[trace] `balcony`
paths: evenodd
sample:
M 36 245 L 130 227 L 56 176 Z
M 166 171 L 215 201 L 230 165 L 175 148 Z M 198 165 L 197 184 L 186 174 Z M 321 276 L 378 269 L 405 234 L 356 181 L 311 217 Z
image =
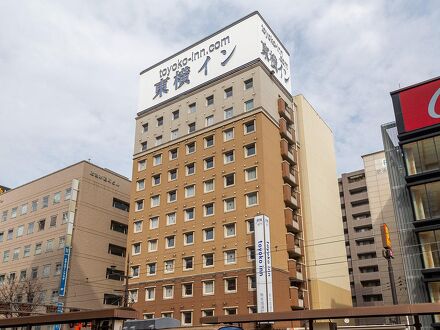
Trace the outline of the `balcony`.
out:
M 293 282 L 302 282 L 304 278 L 303 275 L 303 268 L 302 264 L 298 263 L 295 259 L 288 259 L 288 265 L 289 277 L 292 283 Z
M 301 220 L 299 215 L 294 214 L 292 209 L 290 208 L 285 208 L 284 210 L 285 224 L 288 230 L 294 233 L 297 233 L 301 231 L 300 220 Z
M 300 241 L 297 239 L 296 239 L 294 234 L 288 232 L 287 234 L 286 232 L 286 239 L 287 251 L 290 257 L 291 255 L 292 257 L 293 258 L 300 258 L 302 255 L 302 250 L 300 245 Z
M 367 214 L 371 211 L 370 210 L 369 204 L 364 204 L 360 205 L 352 206 L 352 213 L 354 218 L 357 216 Z
M 290 184 L 293 186 L 298 186 L 297 179 L 297 171 L 291 169 L 291 165 L 286 161 L 283 161 L 282 164 L 282 174 L 284 181 L 285 182 Z
M 293 123 L 293 113 L 292 109 L 289 108 L 285 101 L 281 98 L 279 98 L 278 101 L 278 113 L 287 120 L 291 123 Z
M 280 142 L 280 148 L 281 154 L 284 160 L 286 160 L 293 165 L 297 164 L 296 154 L 294 150 L 291 148 L 289 148 L 289 144 L 287 140 L 283 139 Z
M 294 132 L 292 128 L 289 128 L 289 126 L 286 119 L 282 118 L 280 118 L 279 123 L 279 128 L 281 136 L 282 136 L 287 139 L 289 143 L 293 144 L 295 142 L 294 137 Z
M 364 191 L 354 194 L 351 195 L 351 203 L 354 203 L 364 201 L 368 201 L 368 195 L 367 191 Z
M 287 206 L 291 207 L 293 209 L 298 209 L 298 194 L 295 192 L 293 190 L 291 186 L 287 184 L 284 184 L 283 187 L 283 194 L 284 202 L 285 202 Z

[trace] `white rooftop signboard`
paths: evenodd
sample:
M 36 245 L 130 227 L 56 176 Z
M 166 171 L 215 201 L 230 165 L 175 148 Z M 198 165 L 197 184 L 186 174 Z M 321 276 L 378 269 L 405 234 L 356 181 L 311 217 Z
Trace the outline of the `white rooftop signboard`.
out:
M 143 71 L 140 76 L 140 90 L 139 111 L 143 111 L 196 87 L 219 76 L 259 58 L 269 68 L 284 87 L 291 93 L 290 55 L 261 17 L 257 11 L 246 17 L 159 63 Z

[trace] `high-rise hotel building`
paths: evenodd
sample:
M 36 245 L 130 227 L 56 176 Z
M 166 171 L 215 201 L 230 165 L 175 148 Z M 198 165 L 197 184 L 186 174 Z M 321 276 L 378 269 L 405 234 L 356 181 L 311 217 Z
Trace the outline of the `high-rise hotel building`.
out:
M 342 267 L 335 255 L 346 263 L 333 145 L 333 137 L 330 130 L 302 96 L 291 97 L 290 90 L 291 73 L 288 52 L 258 13 L 254 13 L 140 73 L 140 110 L 136 119 L 136 130 L 128 240 L 128 250 L 130 270 L 129 293 L 132 306 L 142 312 L 145 318 L 170 316 L 181 320 L 182 325 L 196 325 L 203 316 L 288 310 L 351 305 L 347 267 Z M 266 223 L 264 246 L 254 243 L 262 218 Z M 263 266 L 256 273 L 256 263 Z

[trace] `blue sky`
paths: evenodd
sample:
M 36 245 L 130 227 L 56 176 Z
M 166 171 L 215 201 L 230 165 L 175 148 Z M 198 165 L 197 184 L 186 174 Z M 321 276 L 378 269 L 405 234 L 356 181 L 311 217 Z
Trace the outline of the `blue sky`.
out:
M 134 121 L 138 99 L 138 72 L 255 10 L 260 12 L 291 53 L 294 94 L 303 93 L 335 133 L 338 173 L 356 170 L 362 166 L 361 155 L 381 149 L 380 124 L 394 120 L 389 91 L 440 75 L 440 6 L 438 1 L 216 1 L 13 1 L 5 0 L 0 2 L 0 118 L 2 130 L 0 142 L 0 184 L 14 187 L 83 159 L 87 159 L 130 177 L 134 137 Z

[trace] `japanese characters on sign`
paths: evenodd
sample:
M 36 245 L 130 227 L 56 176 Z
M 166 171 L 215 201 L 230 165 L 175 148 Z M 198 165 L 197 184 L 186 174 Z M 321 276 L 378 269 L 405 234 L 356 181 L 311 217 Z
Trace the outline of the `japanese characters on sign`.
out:
M 103 181 L 104 182 L 114 186 L 119 187 L 120 185 L 115 181 L 110 178 L 107 177 L 96 172 L 92 171 L 90 171 L 90 175 L 98 179 Z
M 177 54 L 142 72 L 140 78 L 140 99 L 139 106 L 141 111 L 172 98 L 232 70 L 240 67 L 254 60 L 259 59 L 266 65 L 287 90 L 291 92 L 290 56 L 283 46 L 272 32 L 258 13 L 254 13 L 246 18 L 237 22 Z

